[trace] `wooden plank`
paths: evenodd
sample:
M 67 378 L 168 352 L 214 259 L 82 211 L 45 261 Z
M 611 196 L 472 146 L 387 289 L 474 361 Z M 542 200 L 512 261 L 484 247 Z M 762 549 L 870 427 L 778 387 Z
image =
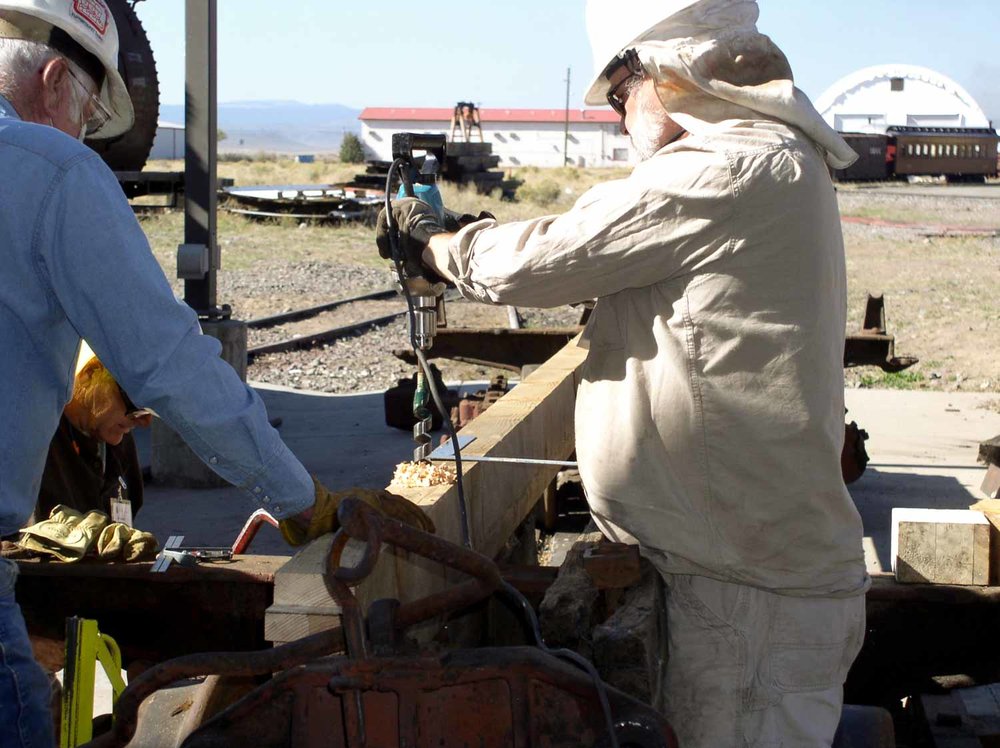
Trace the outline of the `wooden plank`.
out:
M 983 513 L 969 510 L 944 510 L 896 508 L 892 510 L 892 558 L 897 581 L 908 583 L 928 583 L 985 585 L 990 583 L 990 554 L 991 526 Z
M 574 409 L 581 367 L 588 353 L 573 340 L 459 433 L 473 435 L 477 438 L 466 450 L 467 454 L 566 460 L 574 450 Z M 555 466 L 526 465 L 468 462 L 463 465 L 464 487 L 473 548 L 492 558 L 496 556 L 539 499 L 559 469 Z M 289 641 L 328 623 L 336 611 L 321 577 L 331 540 L 323 537 L 306 547 L 275 575 L 275 610 L 268 612 L 267 638 L 274 642 Z M 392 596 L 406 602 L 437 592 L 463 580 L 464 576 L 425 559 L 409 557 L 408 553 L 385 548 L 374 572 L 355 590 L 363 609 L 376 599 Z M 457 485 L 393 491 L 421 506 L 435 523 L 438 536 L 459 544 L 462 537 Z M 303 620 L 296 620 L 296 605 Z

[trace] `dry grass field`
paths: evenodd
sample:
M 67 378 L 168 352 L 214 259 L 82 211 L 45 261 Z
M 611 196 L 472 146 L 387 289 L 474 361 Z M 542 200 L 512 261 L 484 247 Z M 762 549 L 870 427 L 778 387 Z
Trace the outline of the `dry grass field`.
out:
M 848 263 L 850 331 L 858 327 L 866 293 L 885 293 L 889 331 L 897 336 L 897 352 L 920 357 L 920 363 L 902 374 L 885 375 L 878 369 L 857 369 L 847 372 L 850 386 L 1000 392 L 1000 293 L 1000 237 L 995 235 L 956 236 L 913 229 L 844 224 Z M 262 224 L 220 211 L 218 230 L 223 258 L 219 300 L 233 305 L 237 316 L 247 318 L 328 300 L 355 289 L 323 285 L 323 268 L 356 268 L 373 285 L 388 285 L 379 273 L 384 267 L 375 250 L 371 228 L 359 225 L 332 227 L 299 225 L 291 220 Z M 920 187 L 866 188 L 843 187 L 839 194 L 843 215 L 917 224 L 1000 229 L 1000 185 L 977 188 L 984 197 L 968 197 L 964 188 L 921 195 Z M 473 212 L 488 209 L 503 222 L 563 211 L 595 183 L 628 175 L 626 170 L 538 169 L 529 167 L 513 171 L 524 183 L 516 203 L 444 186 L 445 203 L 452 209 Z M 263 158 L 219 163 L 219 176 L 235 178 L 237 185 L 344 182 L 362 168 L 330 161 L 296 165 L 291 159 Z M 176 247 L 182 239 L 183 216 L 179 211 L 142 217 L 141 221 L 155 254 L 170 278 L 174 276 Z M 313 277 L 307 288 L 296 288 L 293 280 L 269 282 L 300 271 Z M 179 162 L 151 162 L 148 170 L 182 169 Z

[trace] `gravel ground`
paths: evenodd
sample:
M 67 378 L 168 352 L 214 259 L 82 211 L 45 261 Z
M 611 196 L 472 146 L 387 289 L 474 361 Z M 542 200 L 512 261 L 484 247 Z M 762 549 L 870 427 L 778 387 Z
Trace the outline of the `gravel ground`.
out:
M 399 379 L 409 378 L 415 369 L 392 355 L 392 350 L 408 348 L 407 322 L 402 318 L 396 322 L 371 329 L 363 333 L 311 350 L 274 354 L 256 358 L 248 367 L 248 379 L 302 389 L 341 394 L 380 391 L 395 385 Z M 446 305 L 450 326 L 478 325 L 507 326 L 506 309 L 458 301 Z M 499 374 L 511 375 L 510 371 L 440 359 L 433 362 L 441 369 L 445 382 L 456 383 L 488 380 Z M 550 310 L 524 310 L 529 327 L 562 327 L 575 324 L 579 318 L 579 311 L 569 306 Z
M 219 298 L 230 301 L 234 308 L 234 316 L 246 320 L 305 308 L 345 297 L 390 287 L 392 279 L 387 270 L 353 265 L 341 265 L 331 262 L 315 260 L 293 263 L 276 260 L 255 263 L 250 269 L 225 270 L 219 274 Z
M 915 194 L 885 193 L 871 187 L 840 187 L 838 191 L 838 201 L 843 215 L 858 216 L 876 215 L 893 221 L 965 227 L 1000 229 L 1000 214 L 998 208 L 1000 189 L 993 190 L 997 193 L 994 199 L 967 197 L 951 197 L 943 198 L 939 195 L 919 195 L 919 188 L 911 188 Z M 899 190 L 906 190 L 906 186 L 899 186 Z
M 1000 284 L 1000 237 L 944 237 L 918 229 L 844 223 L 849 279 L 849 331 L 858 328 L 865 292 L 885 293 L 889 330 L 897 339 L 897 353 L 917 355 L 922 362 L 901 376 L 886 376 L 872 366 L 846 371 L 848 386 L 951 390 L 1000 391 L 1000 374 L 993 347 L 1000 321 L 1000 304 L 988 290 Z M 389 286 L 393 279 L 385 268 L 363 266 L 339 249 L 351 238 L 331 232 L 306 239 L 319 256 L 278 258 L 279 251 L 220 274 L 220 298 L 233 301 L 237 318 L 248 319 L 297 309 Z M 392 350 L 408 347 L 405 319 L 394 322 L 320 348 L 257 358 L 248 369 L 251 380 L 332 393 L 379 392 L 412 374 L 412 368 L 392 356 Z M 999 186 L 979 187 L 981 197 L 928 191 L 916 186 L 894 185 L 889 188 L 844 185 L 837 192 L 843 215 L 922 225 L 1000 228 L 1000 213 Z M 402 308 L 400 300 L 392 299 L 375 304 L 351 305 L 290 328 L 250 331 L 250 344 L 254 345 L 342 325 Z M 450 326 L 507 327 L 506 308 L 454 301 L 447 306 Z M 564 307 L 551 310 L 520 310 L 528 327 L 563 327 L 577 323 L 580 310 Z M 448 382 L 486 381 L 501 370 L 442 361 L 437 362 Z M 368 242 L 368 235 L 359 235 L 357 242 Z
M 358 322 L 362 320 L 391 315 L 405 310 L 405 303 L 400 299 L 390 299 L 350 303 L 307 319 L 275 327 L 248 330 L 248 345 L 252 347 L 309 335 Z

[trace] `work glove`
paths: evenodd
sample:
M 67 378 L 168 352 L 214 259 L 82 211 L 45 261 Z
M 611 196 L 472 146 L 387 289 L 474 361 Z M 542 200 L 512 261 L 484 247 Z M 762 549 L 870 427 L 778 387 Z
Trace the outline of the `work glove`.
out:
M 355 488 L 332 493 L 314 478 L 315 488 L 315 502 L 308 529 L 292 519 L 281 520 L 278 527 L 286 541 L 293 546 L 298 546 L 339 528 L 337 513 L 340 503 L 347 498 L 354 498 L 364 502 L 386 516 L 400 521 L 424 532 L 435 533 L 435 527 L 432 521 L 419 507 L 408 500 L 385 491 L 360 488 Z
M 105 527 L 98 538 L 96 547 L 98 557 L 105 561 L 122 561 L 129 562 L 149 560 L 155 557 L 158 546 L 156 539 L 151 533 L 142 531 L 121 523 L 112 523 Z
M 448 232 L 433 208 L 427 203 L 417 198 L 406 197 L 392 201 L 392 212 L 399 229 L 399 242 L 403 257 L 403 265 L 408 277 L 426 276 L 429 272 L 423 265 L 421 257 L 424 249 L 434 235 Z M 384 207 L 379 213 L 376 226 L 376 241 L 380 256 L 384 259 L 393 260 L 387 213 Z
M 24 547 L 37 552 L 53 556 L 65 562 L 75 562 L 84 557 L 94 544 L 97 537 L 110 521 L 108 515 L 99 511 L 91 511 L 84 515 L 64 505 L 57 505 L 52 511 L 49 518 L 22 530 L 20 544 Z
M 466 213 L 462 214 L 445 209 L 444 226 L 447 231 L 451 233 L 457 232 L 461 229 L 470 224 L 482 220 L 489 219 L 496 220 L 494 215 L 487 211 L 481 211 L 478 216 Z

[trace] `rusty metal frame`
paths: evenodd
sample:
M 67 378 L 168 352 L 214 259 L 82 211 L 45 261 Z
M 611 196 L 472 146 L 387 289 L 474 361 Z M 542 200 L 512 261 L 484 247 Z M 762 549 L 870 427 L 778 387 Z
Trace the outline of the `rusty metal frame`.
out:
M 91 748 L 122 748 L 136 735 L 140 704 L 157 690 L 179 680 L 208 675 L 241 676 L 280 674 L 216 716 L 184 742 L 197 747 L 199 734 L 205 737 L 204 745 L 218 745 L 218 731 L 245 726 L 251 721 L 268 730 L 268 710 L 292 708 L 297 697 L 302 701 L 314 700 L 318 684 L 339 700 L 339 709 L 312 711 L 312 721 L 328 729 L 330 720 L 342 714 L 342 727 L 350 746 L 367 745 L 368 696 L 396 689 L 401 694 L 487 679 L 502 680 L 521 696 L 513 702 L 526 704 L 512 710 L 513 728 L 523 735 L 520 745 L 533 744 L 534 718 L 546 718 L 547 710 L 568 711 L 575 718 L 550 723 L 560 729 L 558 745 L 618 745 L 618 734 L 632 730 L 631 743 L 652 748 L 677 748 L 672 729 L 653 710 L 602 683 L 589 663 L 581 663 L 578 657 L 547 650 L 539 639 L 536 647 L 478 650 L 447 654 L 437 659 L 424 657 L 372 657 L 371 642 L 393 653 L 392 642 L 397 631 L 466 607 L 500 590 L 521 599 L 504 581 L 496 564 L 481 554 L 382 516 L 363 502 L 348 497 L 337 510 L 340 528 L 334 538 L 323 577 L 326 588 L 342 609 L 343 628 L 325 631 L 274 649 L 250 653 L 213 653 L 184 656 L 154 667 L 133 680 L 116 705 L 113 729 L 87 745 Z M 374 569 L 385 542 L 463 572 L 473 579 L 450 589 L 404 605 L 373 603 L 367 626 L 351 588 L 361 583 Z M 350 539 L 363 541 L 365 547 L 356 565 L 341 567 L 342 553 Z M 545 681 L 554 685 L 545 705 L 530 704 L 533 684 Z M 537 637 L 537 622 L 526 605 L 525 612 Z M 327 656 L 345 649 L 348 657 L 331 659 Z M 475 712 L 458 717 L 466 721 L 477 718 Z M 418 717 L 412 714 L 408 724 L 413 728 Z M 581 667 L 560 662 L 559 656 Z M 612 704 L 619 719 L 612 719 Z M 385 707 L 372 713 L 385 714 Z
M 442 358 L 520 372 L 523 366 L 541 364 L 554 355 L 582 330 L 582 326 L 561 328 L 521 329 L 493 328 L 459 328 L 439 327 L 433 349 L 429 352 L 430 358 Z M 866 300 L 864 319 L 859 332 L 845 336 L 844 367 L 876 366 L 887 372 L 899 372 L 917 363 L 918 359 L 910 356 L 895 356 L 895 338 L 887 333 L 883 295 L 869 295 Z M 396 357 L 410 364 L 416 364 L 412 351 L 400 349 L 393 352 Z
M 581 331 L 582 327 L 529 329 L 487 328 L 461 328 L 439 327 L 434 342 L 434 346 L 429 353 L 431 358 L 446 358 L 472 364 L 489 366 L 519 372 L 523 366 L 541 364 L 553 356 Z M 408 363 L 414 364 L 416 360 L 411 351 L 402 349 L 393 351 L 395 356 Z
M 867 365 L 877 366 L 886 372 L 898 372 L 906 369 L 918 362 L 917 358 L 909 356 L 896 357 L 894 347 L 895 337 L 887 334 L 884 301 L 884 295 L 873 296 L 869 294 L 867 298 L 864 316 L 860 332 L 846 337 L 845 343 L 844 362 L 845 368 Z

